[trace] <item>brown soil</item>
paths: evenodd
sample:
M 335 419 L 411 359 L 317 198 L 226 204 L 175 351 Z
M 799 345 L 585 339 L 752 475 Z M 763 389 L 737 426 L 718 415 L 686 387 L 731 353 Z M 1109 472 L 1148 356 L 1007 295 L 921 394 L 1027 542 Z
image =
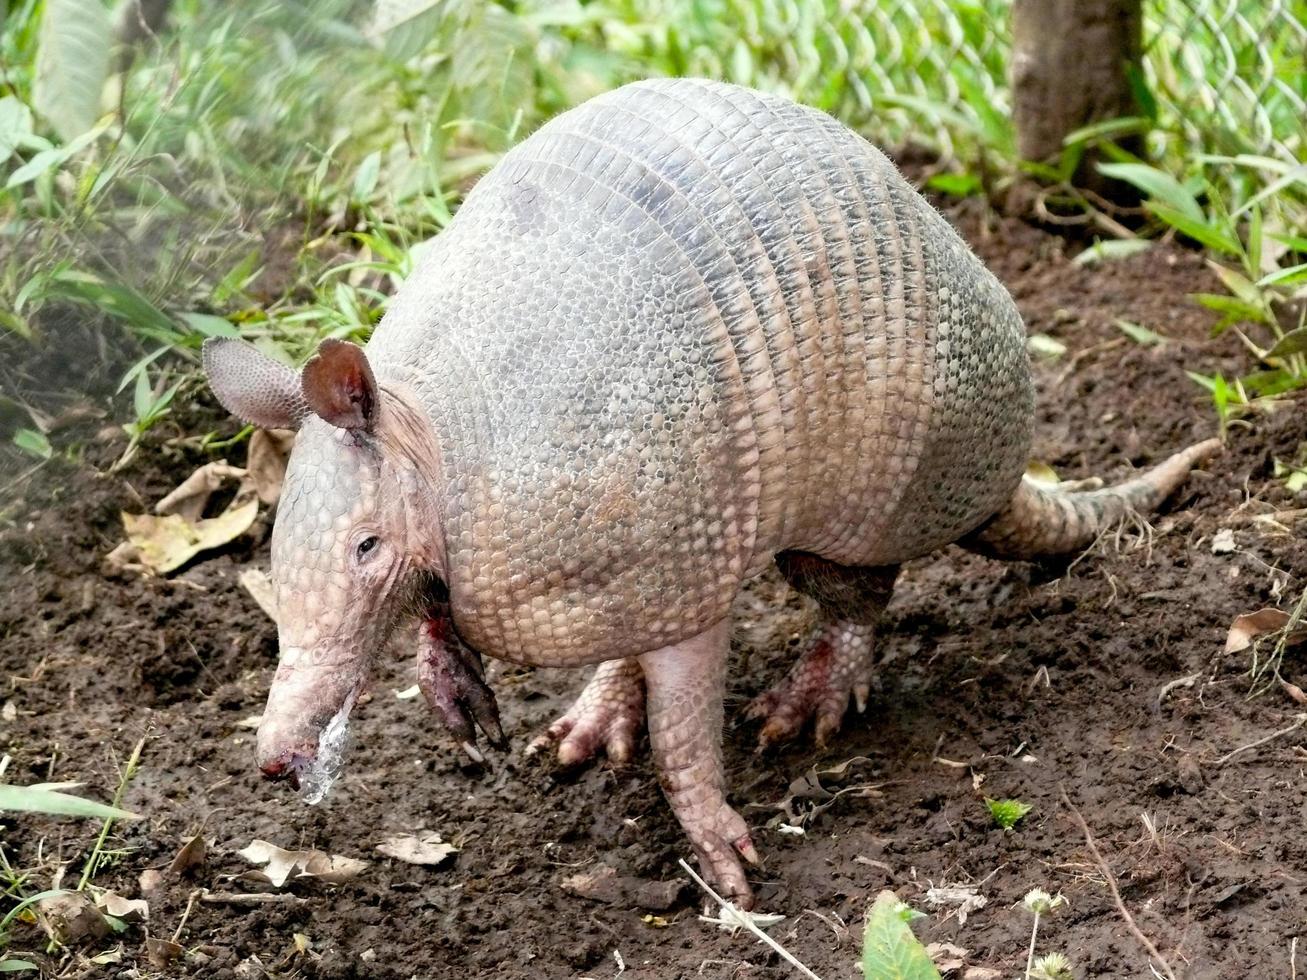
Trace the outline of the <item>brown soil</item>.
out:
M 1307 904 L 1307 860 L 1302 850 L 1307 729 L 1290 732 L 1221 763 L 1223 755 L 1291 725 L 1300 707 L 1278 688 L 1250 699 L 1247 654 L 1221 654 L 1233 617 L 1299 595 L 1307 565 L 1302 537 L 1251 517 L 1301 506 L 1272 475 L 1273 459 L 1292 457 L 1307 436 L 1302 400 L 1231 430 L 1228 451 L 1188 483 L 1146 540 L 1135 532 L 1103 543 L 1069 568 L 997 564 L 951 549 L 906 571 L 881 634 L 882 671 L 870 708 L 820 753 L 806 743 L 760 758 L 739 708 L 789 664 L 811 611 L 772 578 L 742 596 L 726 755 L 735 802 L 773 804 L 808 770 L 863 758 L 825 786 L 864 787 L 836 798 L 798 837 L 768 825 L 778 810 L 748 809 L 766 865 L 755 874 L 761 908 L 788 916 L 771 934 L 826 980 L 855 977 L 861 920 L 872 896 L 885 887 L 929 913 L 918 933 L 968 949 L 968 961 L 1014 977 L 1023 971 L 1030 919 L 1018 904 L 1031 887 L 1064 892 L 1070 903 L 1042 928 L 1041 948 L 1066 952 L 1080 977 L 1149 977 L 1148 955 L 1123 922 L 1062 791 L 1084 817 L 1135 921 L 1183 978 L 1287 976 Z M 134 897 L 142 870 L 165 867 L 188 834 L 216 838 L 207 863 L 183 879 L 168 875 L 151 900 L 149 935 L 171 937 L 195 888 L 234 893 L 267 889 L 229 879 L 248 867 L 235 852 L 255 838 L 368 859 L 367 871 L 343 886 L 293 884 L 293 901 L 252 907 L 196 902 L 181 934 L 187 956 L 159 972 L 145 958 L 143 928 L 49 955 L 35 926 L 18 924 L 12 945 L 60 976 L 543 978 L 587 976 L 641 978 L 793 976 L 787 965 L 747 935 L 733 937 L 699 921 L 694 888 L 658 911 L 570 896 L 562 881 L 603 862 L 637 879 L 672 880 L 687 849 L 645 761 L 619 773 L 604 765 L 569 776 L 523 758 L 524 743 L 564 709 L 583 676 L 567 671 L 491 668 L 512 750 L 481 770 L 464 763 L 420 703 L 392 695 L 411 683 L 411 664 L 391 659 L 356 720 L 352 765 L 327 802 L 310 808 L 252 771 L 252 733 L 239 722 L 259 712 L 276 656 L 275 630 L 236 581 L 242 567 L 267 561 L 267 519 L 246 539 L 164 581 L 111 572 L 102 559 L 121 537 L 119 510 L 142 510 L 206 458 L 182 433 L 235 429 L 204 398 L 159 430 L 137 460 L 117 476 L 99 475 L 122 447 L 83 423 L 55 436 L 56 446 L 86 437 L 82 464 L 52 463 L 21 480 L 16 459 L 5 458 L 0 543 L 0 702 L 9 702 L 0 749 L 11 756 L 7 781 L 76 780 L 106 799 L 132 746 L 145 735 L 144 759 L 124 804 L 148 818 L 114 828 L 115 860 L 95 882 Z M 1039 366 L 1039 455 L 1066 477 L 1116 477 L 1213 432 L 1213 411 L 1183 369 L 1237 371 L 1244 360 L 1234 339 L 1208 340 L 1209 318 L 1185 296 L 1216 287 L 1198 255 L 1162 245 L 1132 260 L 1085 269 L 1069 263 L 1065 241 L 1025 225 L 959 208 L 954 218 L 1018 299 L 1032 330 L 1061 339 L 1068 354 Z M 4 853 L 12 867 L 38 869 L 28 888 L 45 887 L 58 864 L 75 881 L 97 830 L 87 822 L 6 818 Z M 433 870 L 399 863 L 373 851 L 384 833 L 435 829 L 463 847 L 451 865 Z M 926 902 L 930 886 L 970 884 L 988 901 L 964 922 Z M 1011 833 L 991 824 L 982 797 L 1017 797 L 1034 809 Z M 1172 341 L 1151 349 L 1122 338 L 1116 318 L 1144 323 Z M 1235 550 L 1213 554 L 1212 537 L 1233 528 Z M 88 962 L 121 941 L 120 963 Z M 1303 663 L 1289 656 L 1283 674 L 1302 683 Z

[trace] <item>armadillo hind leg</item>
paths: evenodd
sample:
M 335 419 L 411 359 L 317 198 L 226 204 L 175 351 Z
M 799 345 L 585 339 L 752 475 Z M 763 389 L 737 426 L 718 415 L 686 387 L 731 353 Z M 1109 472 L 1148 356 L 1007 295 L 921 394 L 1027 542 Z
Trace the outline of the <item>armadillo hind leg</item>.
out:
M 1046 488 L 1024 478 L 1007 507 L 958 543 L 965 548 L 990 557 L 1011 560 L 1027 560 L 1074 553 L 1087 547 L 1131 512 L 1143 515 L 1156 509 L 1186 478 L 1193 468 L 1216 453 L 1222 445 L 1218 439 L 1211 439 L 1182 450 L 1138 477 L 1120 485 L 1091 491 L 1070 492 L 1064 487 Z
M 527 755 L 534 755 L 556 744 L 559 763 L 569 768 L 595 757 L 602 748 L 612 763 L 625 764 L 632 759 L 645 717 L 645 693 L 643 671 L 634 657 L 602 662 L 570 709 L 529 745 Z
M 840 729 L 851 695 L 859 712 L 864 711 L 871 683 L 874 630 L 891 596 L 899 566 L 872 568 L 845 567 L 806 553 L 784 552 L 777 556 L 777 565 L 793 587 L 817 600 L 821 607 L 821 617 L 810 643 L 783 679 L 754 700 L 748 710 L 749 717 L 765 720 L 757 738 L 760 750 L 793 739 L 812 718 L 818 745 L 824 745 L 828 738 Z
M 746 823 L 726 801 L 721 742 L 726 665 L 729 651 L 729 624 L 726 619 L 691 639 L 640 656 L 647 688 L 649 733 L 656 771 L 667 800 L 693 847 L 705 876 L 723 895 L 745 910 L 752 906 L 752 895 L 740 858 L 756 864 L 757 857 Z

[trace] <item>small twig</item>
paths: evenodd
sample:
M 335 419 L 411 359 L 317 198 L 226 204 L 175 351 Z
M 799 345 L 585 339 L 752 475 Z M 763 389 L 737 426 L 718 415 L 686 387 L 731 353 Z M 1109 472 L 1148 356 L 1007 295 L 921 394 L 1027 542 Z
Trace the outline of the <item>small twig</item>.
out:
M 179 923 L 174 932 L 171 941 L 175 944 L 179 944 L 181 935 L 195 904 L 196 900 L 201 896 L 204 891 L 203 889 L 193 889 L 189 895 L 187 904 Z
M 223 904 L 237 906 L 256 906 L 272 904 L 302 904 L 305 900 L 297 896 L 287 893 L 217 893 L 204 890 L 199 897 L 200 901 L 207 904 Z
M 1121 897 L 1114 875 L 1099 851 L 1089 827 L 1083 816 L 1071 801 L 1064 787 L 1059 787 L 1062 801 L 1069 810 L 1081 828 L 1087 846 L 1107 884 L 1118 912 L 1131 932 L 1147 951 L 1161 966 L 1167 980 L 1178 980 L 1167 960 L 1148 937 L 1140 930 Z
M 1239 747 L 1216 760 L 1215 765 L 1222 765 L 1237 755 L 1265 744 L 1275 739 L 1291 733 L 1300 728 L 1307 720 L 1307 713 L 1301 713 L 1294 716 L 1293 724 L 1253 742 Z
M 752 933 L 759 939 L 768 945 L 779 955 L 810 980 L 821 980 L 821 978 L 802 963 L 753 923 L 748 913 L 744 913 L 731 903 L 720 896 L 688 865 L 684 859 L 680 859 L 679 864 L 683 869 L 710 897 L 716 901 L 724 914 L 730 917 Z

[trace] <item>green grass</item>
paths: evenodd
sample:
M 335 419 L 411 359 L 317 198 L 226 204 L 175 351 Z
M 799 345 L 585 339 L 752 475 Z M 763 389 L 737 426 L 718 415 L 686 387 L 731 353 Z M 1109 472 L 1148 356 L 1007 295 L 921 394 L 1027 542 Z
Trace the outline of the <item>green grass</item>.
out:
M 366 338 L 424 241 L 441 231 L 474 178 L 545 118 L 598 92 L 649 75 L 703 75 L 783 93 L 830 112 L 882 145 L 922 142 L 942 154 L 926 185 L 948 195 L 995 193 L 1022 176 L 1047 181 L 1046 201 L 1118 230 L 1069 180 L 1086 148 L 1099 147 L 1114 174 L 1137 184 L 1148 198 L 1143 237 L 1170 234 L 1210 250 L 1227 292 L 1196 298 L 1217 310 L 1249 350 L 1250 369 L 1237 379 L 1222 379 L 1195 363 L 1229 416 L 1305 382 L 1301 293 L 1307 283 L 1307 174 L 1303 167 L 1304 49 L 1294 28 L 1251 0 L 1209 7 L 1189 0 L 1148 0 L 1141 117 L 1092 126 L 1070 138 L 1063 159 L 1052 167 L 1019 161 L 1008 111 L 1009 5 L 999 0 L 849 6 L 841 0 L 501 0 L 440 0 L 403 4 L 253 2 L 237 6 L 176 0 L 169 25 L 89 99 L 75 81 L 92 70 L 110 19 L 99 0 L 26 0 L 12 5 L 0 50 L 0 327 L 12 343 L 51 344 L 62 316 L 86 318 L 125 339 L 137 353 L 118 388 L 128 454 L 197 387 L 198 348 L 206 336 L 240 334 L 279 357 L 298 362 L 325 337 Z M 1115 149 L 1114 137 L 1147 128 L 1148 163 Z M 7 436 L 34 458 L 48 454 L 43 434 L 26 425 Z M 72 52 L 78 73 L 50 71 L 51 52 Z M 1092 256 L 1111 257 L 1142 246 L 1107 239 Z

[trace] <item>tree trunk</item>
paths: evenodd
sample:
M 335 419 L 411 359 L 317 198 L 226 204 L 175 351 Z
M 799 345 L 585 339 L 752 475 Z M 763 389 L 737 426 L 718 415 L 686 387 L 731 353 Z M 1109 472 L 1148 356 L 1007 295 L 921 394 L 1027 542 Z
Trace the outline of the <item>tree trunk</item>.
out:
M 1012 67 L 1013 108 L 1020 155 L 1027 160 L 1055 163 L 1062 153 L 1065 137 L 1077 129 L 1097 121 L 1143 114 L 1129 80 L 1130 66 L 1139 66 L 1142 43 L 1142 0 L 1014 0 L 1012 18 L 1014 43 Z M 1101 193 L 1110 190 L 1087 153 L 1073 179 Z M 1142 150 L 1142 135 L 1117 139 L 1120 144 L 1134 152 Z

